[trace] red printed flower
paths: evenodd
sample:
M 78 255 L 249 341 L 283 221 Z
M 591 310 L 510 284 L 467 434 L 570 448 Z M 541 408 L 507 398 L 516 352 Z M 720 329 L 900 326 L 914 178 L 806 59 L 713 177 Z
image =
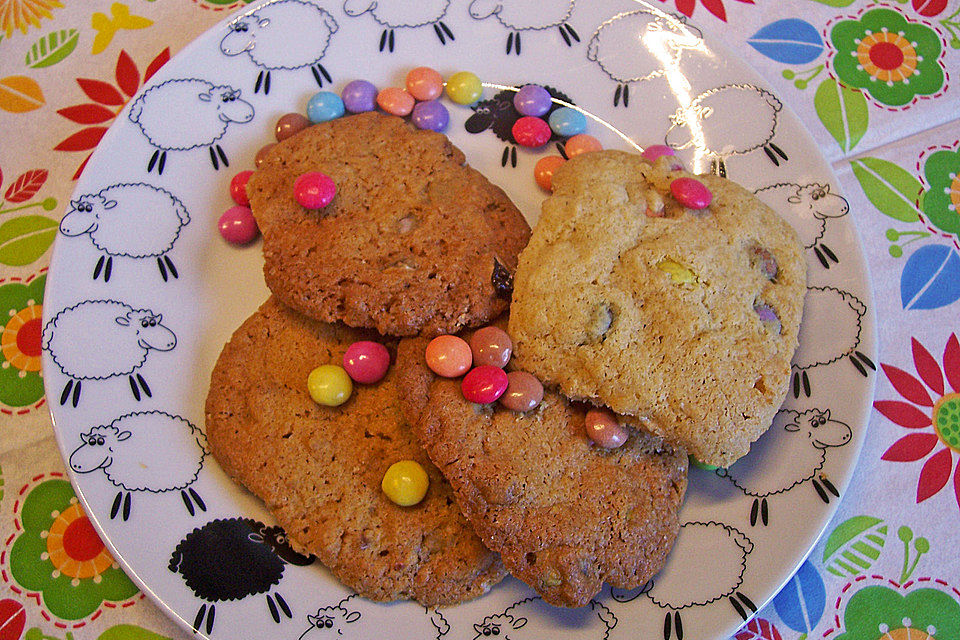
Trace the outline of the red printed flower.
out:
M 86 78 L 75 78 L 81 89 L 93 102 L 71 106 L 58 110 L 59 114 L 71 121 L 83 125 L 98 125 L 86 127 L 64 139 L 53 149 L 63 151 L 88 151 L 94 149 L 108 129 L 111 123 L 142 84 L 147 82 L 152 75 L 170 59 L 170 48 L 165 48 L 149 63 L 141 81 L 140 71 L 128 53 L 123 49 L 119 54 L 115 69 L 116 86 L 101 80 Z M 83 160 L 73 176 L 74 181 L 80 176 L 90 157 L 92 150 Z
M 893 387 L 907 402 L 895 400 L 877 400 L 873 406 L 883 415 L 895 423 L 914 432 L 899 439 L 883 453 L 881 459 L 896 462 L 914 462 L 928 456 L 921 469 L 917 490 L 917 503 L 921 502 L 934 495 L 944 488 L 952 476 L 955 497 L 960 507 L 960 465 L 954 466 L 954 454 L 960 455 L 960 343 L 955 333 L 948 340 L 944 353 L 942 369 L 935 359 L 916 339 L 912 339 L 913 360 L 920 379 L 891 365 L 882 364 L 883 369 Z M 945 377 L 950 389 L 945 389 Z
M 723 0 L 699 0 L 703 7 L 712 14 L 721 20 L 726 22 L 726 13 Z M 694 11 L 698 0 L 673 0 L 677 10 L 688 17 L 692 17 Z M 754 0 L 736 0 L 745 4 L 754 4 Z M 661 0 L 661 2 L 666 2 L 669 0 Z

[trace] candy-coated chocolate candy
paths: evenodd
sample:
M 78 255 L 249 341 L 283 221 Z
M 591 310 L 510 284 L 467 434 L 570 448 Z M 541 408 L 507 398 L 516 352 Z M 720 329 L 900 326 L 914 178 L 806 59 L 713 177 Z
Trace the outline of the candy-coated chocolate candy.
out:
M 453 74 L 447 81 L 446 86 L 446 92 L 448 96 L 453 102 L 463 105 L 469 105 L 478 101 L 482 94 L 482 84 L 478 76 L 469 71 L 462 71 Z
M 543 146 L 548 142 L 552 134 L 549 126 L 546 121 L 540 118 L 531 116 L 523 116 L 514 123 L 511 130 L 513 137 L 517 144 L 526 147 L 534 148 Z
M 320 91 L 312 96 L 308 102 L 307 107 L 307 116 L 312 123 L 321 123 L 336 119 L 344 115 L 345 111 L 345 106 L 343 101 L 340 96 L 335 93 L 327 91 Z
M 670 185 L 671 192 L 675 199 L 682 205 L 688 208 L 696 210 L 704 209 L 709 206 L 712 200 L 712 192 L 700 181 L 690 177 L 681 177 L 673 180 Z
M 267 155 L 277 143 L 268 143 L 259 149 L 255 156 L 255 165 L 258 169 L 262 165 L 265 160 Z
M 417 128 L 422 129 L 442 132 L 447 126 L 449 122 L 449 114 L 445 106 L 438 100 L 429 100 L 431 101 L 421 102 L 415 105 L 412 111 L 412 121 Z
M 540 381 L 533 375 L 524 371 L 512 371 L 507 374 L 508 384 L 506 391 L 499 399 L 500 404 L 506 408 L 514 411 L 521 412 L 532 410 L 543 400 L 543 387 Z
M 307 385 L 309 394 L 313 400 L 319 404 L 332 407 L 341 405 L 348 400 L 352 392 L 352 381 L 344 368 L 336 365 L 326 364 L 316 368 L 308 375 Z
M 443 77 L 435 70 L 428 67 L 417 67 L 408 72 L 405 81 L 406 90 L 416 99 L 420 101 L 428 101 L 433 100 L 439 97 L 443 90 Z
M 688 460 L 689 464 L 695 467 L 708 471 L 716 471 L 719 467 L 702 462 L 697 459 L 692 455 L 688 455 Z
M 585 419 L 585 429 L 589 438 L 600 447 L 607 449 L 617 448 L 624 444 L 628 438 L 629 432 L 618 421 L 613 413 L 604 409 L 592 409 L 587 412 Z
M 246 206 L 236 205 L 226 210 L 218 220 L 218 228 L 222 237 L 232 244 L 243 245 L 250 243 L 258 236 L 259 232 L 257 225 L 250 208 Z
M 568 139 L 565 144 L 564 149 L 568 157 L 571 158 L 582 153 L 601 150 L 603 145 L 594 137 L 587 134 L 578 134 Z
M 370 82 L 365 80 L 354 80 L 347 84 L 341 93 L 341 98 L 344 104 L 345 109 L 351 113 L 360 113 L 373 111 L 376 105 L 377 87 Z
M 287 113 L 278 119 L 275 129 L 275 136 L 278 142 L 286 139 L 305 129 L 311 125 L 310 120 L 302 114 L 296 113 Z
M 438 375 L 443 377 L 452 378 L 462 375 L 468 371 L 472 363 L 472 352 L 469 344 L 461 338 L 451 335 L 441 335 L 433 339 L 426 348 L 425 356 L 428 367 Z
M 530 116 L 537 117 L 546 114 L 549 110 L 552 104 L 552 97 L 546 89 L 538 85 L 533 84 L 529 84 L 524 86 L 514 95 L 513 102 L 515 109 L 523 116 Z
M 328 205 L 336 195 L 336 186 L 332 178 L 320 172 L 309 172 L 299 176 L 294 183 L 294 197 L 300 205 L 308 209 L 319 209 Z
M 413 506 L 422 501 L 425 496 L 429 486 L 429 477 L 422 465 L 412 460 L 403 460 L 394 463 L 388 468 L 383 477 L 381 484 L 382 491 L 393 502 L 400 506 Z
M 544 157 L 537 161 L 534 170 L 534 175 L 536 183 L 542 188 L 548 191 L 552 191 L 552 178 L 555 172 L 565 161 L 561 156 L 552 155 Z
M 512 341 L 506 332 L 496 326 L 488 326 L 477 330 L 470 339 L 470 344 L 474 365 L 487 365 L 502 368 L 509 362 L 512 352 Z
M 380 381 L 386 374 L 390 361 L 389 353 L 384 345 L 370 341 L 359 341 L 351 344 L 344 353 L 343 360 L 343 367 L 354 382 L 364 384 L 371 384 Z
M 229 189 L 231 197 L 236 204 L 244 206 L 249 206 L 249 200 L 246 191 L 246 185 L 253 171 L 249 170 L 245 170 L 237 173 L 231 180 Z
M 644 158 L 651 162 L 653 162 L 661 156 L 675 156 L 675 150 L 666 145 L 656 144 L 658 145 L 652 145 L 646 148 L 641 155 Z
M 548 122 L 553 132 L 560 136 L 568 137 L 583 133 L 586 129 L 587 123 L 586 118 L 583 113 L 575 109 L 568 107 L 561 107 L 551 112 L 548 118 Z
M 386 112 L 392 115 L 403 117 L 409 115 L 414 107 L 415 101 L 414 97 L 405 90 L 397 87 L 388 87 L 380 91 L 377 95 L 376 101 L 378 106 Z
M 508 377 L 506 372 L 498 367 L 487 365 L 480 365 L 470 370 L 461 382 L 461 389 L 465 399 L 471 402 L 479 404 L 488 404 L 494 402 L 502 396 L 508 387 Z

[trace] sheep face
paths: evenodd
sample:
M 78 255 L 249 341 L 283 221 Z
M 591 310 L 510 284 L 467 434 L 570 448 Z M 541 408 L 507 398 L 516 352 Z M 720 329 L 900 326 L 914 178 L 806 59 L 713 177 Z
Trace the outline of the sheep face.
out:
M 109 467 L 113 461 L 113 446 L 117 443 L 128 439 L 131 435 L 131 431 L 120 431 L 115 427 L 94 427 L 89 432 L 80 434 L 80 439 L 83 444 L 72 453 L 68 462 L 71 469 L 77 473 L 87 473 L 100 469 Z
M 219 86 L 202 93 L 198 97 L 201 102 L 209 102 L 215 104 L 219 119 L 225 123 L 233 122 L 242 123 L 250 122 L 254 115 L 254 110 L 251 104 L 240 98 L 241 91 L 228 86 Z
M 503 638 L 503 640 L 511 640 L 509 633 L 521 628 L 527 623 L 527 618 L 516 618 L 507 614 L 499 614 L 485 617 L 481 623 L 473 625 L 476 635 L 473 640 L 492 638 Z
M 822 185 L 816 183 L 799 187 L 796 194 L 788 197 L 788 202 L 802 207 L 806 206 L 814 217 L 821 219 L 842 217 L 848 213 L 849 209 L 848 202 L 842 197 L 831 192 L 829 185 Z
M 852 432 L 848 425 L 831 419 L 829 409 L 823 410 L 812 409 L 798 415 L 796 420 L 792 423 L 785 425 L 785 430 L 789 432 L 798 432 L 807 436 L 813 446 L 821 449 L 842 446 L 849 442 L 852 436 Z
M 257 29 L 269 26 L 269 19 L 260 19 L 254 15 L 243 16 L 228 26 L 229 32 L 221 41 L 220 46 L 221 52 L 228 56 L 235 56 L 253 49 L 255 45 Z
M 115 318 L 116 325 L 127 327 L 136 332 L 137 344 L 144 349 L 155 349 L 159 351 L 170 351 L 176 346 L 177 340 L 173 332 L 162 324 L 162 315 L 154 313 L 148 310 L 137 310 Z
M 61 221 L 60 230 L 64 235 L 72 237 L 94 232 L 97 228 L 99 212 L 117 207 L 117 200 L 110 200 L 98 195 L 83 195 L 79 199 L 70 201 L 71 208 Z
M 295 551 L 289 543 L 288 539 L 284 530 L 278 526 L 262 527 L 259 533 L 260 541 L 270 546 L 279 557 L 286 563 L 298 566 L 307 566 L 313 563 L 316 559 L 312 556 L 306 556 Z
M 466 120 L 464 125 L 467 132 L 474 134 L 479 133 L 491 127 L 500 114 L 507 113 L 512 109 L 511 103 L 493 100 L 481 102 L 474 109 L 474 113 Z
M 313 629 L 319 629 L 329 636 L 342 636 L 347 629 L 347 625 L 357 621 L 362 615 L 356 611 L 349 612 L 341 606 L 329 606 L 319 609 L 316 615 L 308 615 L 307 618 Z M 301 638 L 307 635 L 305 632 Z

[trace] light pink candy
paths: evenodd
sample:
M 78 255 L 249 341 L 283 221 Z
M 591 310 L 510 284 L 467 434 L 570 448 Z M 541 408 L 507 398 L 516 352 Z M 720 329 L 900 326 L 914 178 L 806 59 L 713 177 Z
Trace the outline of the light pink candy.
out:
M 589 438 L 600 447 L 607 449 L 617 448 L 624 444 L 629 436 L 629 432 L 617 421 L 616 417 L 612 412 L 602 409 L 590 409 L 585 416 L 585 429 Z
M 670 185 L 671 192 L 675 199 L 682 205 L 690 209 L 699 210 L 708 207 L 712 201 L 712 193 L 702 182 L 690 177 L 680 177 L 672 181 Z
M 675 156 L 675 151 L 670 147 L 665 145 L 661 145 L 652 145 L 646 148 L 642 153 L 642 157 L 652 162 L 662 156 Z
M 248 244 L 258 236 L 259 232 L 257 225 L 250 208 L 245 206 L 237 205 L 226 210 L 219 219 L 218 228 L 221 235 L 224 239 L 233 244 L 240 245 Z
M 332 201 L 336 194 L 336 185 L 330 177 L 320 172 L 309 172 L 299 176 L 294 183 L 294 197 L 300 205 L 308 209 L 319 209 L 325 207 Z

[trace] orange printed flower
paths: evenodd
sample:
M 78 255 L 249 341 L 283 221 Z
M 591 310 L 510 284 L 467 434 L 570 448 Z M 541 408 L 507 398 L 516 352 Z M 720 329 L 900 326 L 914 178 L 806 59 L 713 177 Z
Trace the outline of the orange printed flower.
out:
M 0 348 L 6 361 L 20 371 L 20 378 L 24 377 L 29 372 L 39 372 L 41 365 L 41 343 L 42 325 L 41 320 L 42 306 L 34 303 L 13 315 L 10 321 L 6 324 L 0 337 Z
M 14 30 L 19 30 L 25 34 L 29 26 L 40 27 L 40 19 L 44 18 L 51 19 L 52 15 L 50 10 L 54 8 L 62 8 L 63 6 L 59 0 L 0 0 L 0 31 L 4 31 L 5 37 L 10 38 Z

